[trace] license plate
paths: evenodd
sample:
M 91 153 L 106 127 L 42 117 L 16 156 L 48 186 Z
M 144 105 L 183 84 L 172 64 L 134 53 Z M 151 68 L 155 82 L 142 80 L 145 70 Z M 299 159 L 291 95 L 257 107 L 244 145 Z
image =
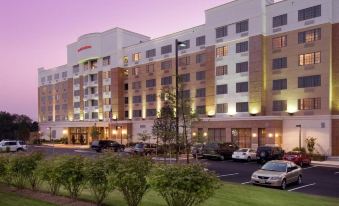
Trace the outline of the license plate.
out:
M 266 182 L 266 180 L 260 180 L 260 183 L 265 184 Z
M 239 156 L 236 156 L 236 158 L 239 158 Z

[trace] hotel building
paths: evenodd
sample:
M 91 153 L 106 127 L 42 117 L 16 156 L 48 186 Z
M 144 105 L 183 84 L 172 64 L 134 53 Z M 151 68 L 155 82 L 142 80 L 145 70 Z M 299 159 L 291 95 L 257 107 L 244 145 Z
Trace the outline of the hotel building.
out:
M 77 41 L 67 46 L 67 64 L 51 69 L 39 68 L 38 107 L 40 127 L 44 137 L 60 138 L 64 136 L 78 143 L 82 138 L 86 144 L 92 141 L 91 128 L 96 125 L 100 132 L 100 139 L 113 139 L 123 143 L 139 141 L 138 134 L 145 131 L 151 134 L 153 122 L 162 104 L 161 94 L 162 88 L 175 85 L 175 39 L 184 42 L 186 46 L 179 49 L 179 74 L 185 85 L 184 95 L 191 97 L 194 110 L 200 115 L 201 121 L 193 125 L 192 138 L 202 133 L 209 141 L 222 142 L 235 142 L 241 147 L 250 147 L 255 148 L 261 145 L 280 145 L 287 151 L 299 145 L 299 131 L 302 139 L 302 146 L 306 147 L 305 138 L 316 137 L 316 151 L 329 156 L 339 155 L 339 0 L 285 0 L 277 2 L 273 0 L 236 0 L 205 11 L 205 24 L 154 39 L 125 29 L 116 28 L 100 33 L 90 33 L 79 37 Z

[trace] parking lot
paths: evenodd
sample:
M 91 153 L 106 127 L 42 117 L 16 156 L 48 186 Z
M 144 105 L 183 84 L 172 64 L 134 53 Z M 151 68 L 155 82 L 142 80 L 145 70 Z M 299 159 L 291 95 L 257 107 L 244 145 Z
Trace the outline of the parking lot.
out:
M 289 192 L 298 192 L 339 198 L 339 168 L 324 167 L 315 165 L 312 165 L 303 169 L 303 183 L 300 185 L 289 185 L 286 190 Z M 218 161 L 201 159 L 203 160 L 197 160 L 205 165 L 210 171 L 214 171 L 217 175 L 222 181 L 232 182 L 242 184 L 250 184 L 250 180 L 251 174 L 262 166 L 254 162 L 233 162 L 232 160 Z M 88 156 L 93 156 L 97 155 L 97 153 L 88 149 L 74 149 L 56 148 L 41 146 L 34 146 L 29 149 L 32 150 L 38 150 L 50 155 L 55 154 L 55 155 L 66 154 L 78 154 Z M 191 161 L 196 161 L 192 159 Z

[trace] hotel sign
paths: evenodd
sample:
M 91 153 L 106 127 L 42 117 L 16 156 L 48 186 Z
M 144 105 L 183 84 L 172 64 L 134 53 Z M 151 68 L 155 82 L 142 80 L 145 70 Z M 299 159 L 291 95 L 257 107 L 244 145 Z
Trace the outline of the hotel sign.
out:
M 84 50 L 92 48 L 93 47 L 89 45 L 85 45 L 87 46 L 84 46 L 78 49 L 77 51 L 80 52 Z

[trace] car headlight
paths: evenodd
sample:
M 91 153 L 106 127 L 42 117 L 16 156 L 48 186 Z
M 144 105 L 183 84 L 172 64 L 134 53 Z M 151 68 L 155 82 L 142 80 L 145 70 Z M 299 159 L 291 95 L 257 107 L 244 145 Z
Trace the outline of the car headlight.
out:
M 274 176 L 269 179 L 273 180 L 277 180 L 281 179 L 280 176 Z
M 258 176 L 254 174 L 253 173 L 252 178 L 258 178 Z

